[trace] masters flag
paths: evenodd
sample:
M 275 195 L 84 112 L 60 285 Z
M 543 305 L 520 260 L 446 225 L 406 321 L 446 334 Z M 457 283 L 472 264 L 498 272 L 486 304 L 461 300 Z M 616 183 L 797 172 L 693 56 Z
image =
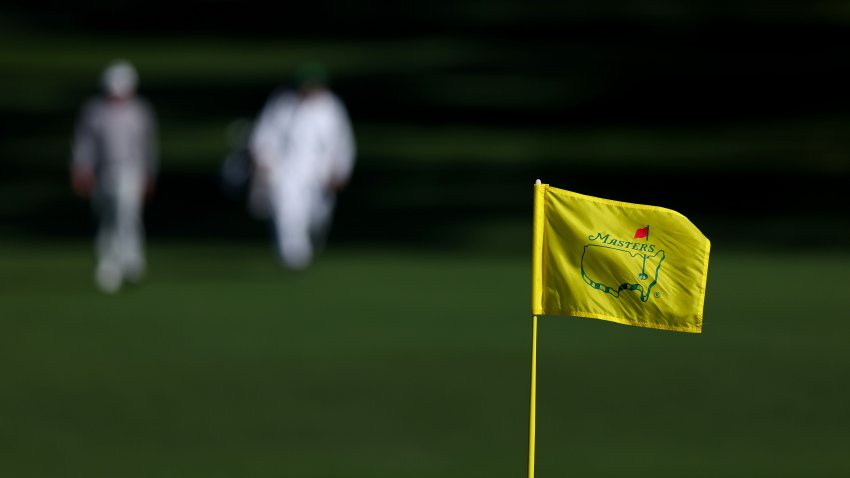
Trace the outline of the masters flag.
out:
M 670 209 L 615 201 L 583 195 L 537 183 L 535 190 L 532 283 L 532 313 L 536 315 L 562 315 L 594 318 L 630 325 L 668 330 L 697 333 L 701 332 L 710 242 L 686 217 Z

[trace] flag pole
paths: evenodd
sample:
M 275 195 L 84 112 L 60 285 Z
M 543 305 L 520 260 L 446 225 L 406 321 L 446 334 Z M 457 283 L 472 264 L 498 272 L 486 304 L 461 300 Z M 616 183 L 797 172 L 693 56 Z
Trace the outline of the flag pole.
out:
M 534 478 L 535 450 L 536 400 L 536 368 L 537 346 L 537 333 L 538 319 L 537 315 L 533 315 L 532 326 L 532 347 L 531 370 L 530 405 L 529 432 L 528 472 L 528 478 Z
M 542 233 L 544 219 L 543 215 L 544 189 L 541 180 L 536 179 L 534 189 L 534 217 L 532 263 L 532 296 L 531 300 L 532 310 L 532 344 L 529 425 L 528 478 L 534 478 L 536 421 L 536 387 L 538 314 L 542 312 L 542 273 L 541 269 L 542 259 L 542 244 L 543 240 Z

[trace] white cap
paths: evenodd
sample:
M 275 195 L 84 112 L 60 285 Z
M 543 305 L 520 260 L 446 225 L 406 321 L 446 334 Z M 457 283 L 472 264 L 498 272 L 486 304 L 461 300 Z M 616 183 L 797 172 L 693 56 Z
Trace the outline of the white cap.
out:
M 109 96 L 124 97 L 131 96 L 135 91 L 138 81 L 138 77 L 135 69 L 132 64 L 124 60 L 115 60 L 104 71 L 101 78 L 101 83 L 104 90 Z

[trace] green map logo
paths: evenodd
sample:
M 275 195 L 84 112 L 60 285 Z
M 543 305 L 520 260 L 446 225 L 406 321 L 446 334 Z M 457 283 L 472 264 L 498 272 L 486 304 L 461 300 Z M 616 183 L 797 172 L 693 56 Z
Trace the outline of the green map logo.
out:
M 608 233 L 597 232 L 595 236 L 589 235 L 588 240 L 593 242 L 584 246 L 581 262 L 581 272 L 584 282 L 595 289 L 619 299 L 621 291 L 637 291 L 642 302 L 646 302 L 650 296 L 652 289 L 657 283 L 661 266 L 665 258 L 665 252 L 649 242 L 649 226 L 637 229 L 633 240 L 629 241 L 617 239 Z M 626 268 L 622 266 L 622 262 L 627 264 Z M 643 239 L 640 243 L 634 239 Z M 623 256 L 627 257 L 627 261 L 623 261 Z

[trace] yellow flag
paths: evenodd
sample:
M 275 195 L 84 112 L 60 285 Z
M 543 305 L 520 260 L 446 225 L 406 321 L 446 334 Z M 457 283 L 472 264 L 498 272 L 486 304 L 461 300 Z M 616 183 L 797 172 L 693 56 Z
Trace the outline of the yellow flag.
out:
M 532 313 L 536 315 L 563 315 L 601 319 L 628 325 L 695 333 L 701 332 L 710 242 L 686 217 L 670 209 L 615 201 L 583 195 L 537 183 L 535 190 L 532 283 Z

